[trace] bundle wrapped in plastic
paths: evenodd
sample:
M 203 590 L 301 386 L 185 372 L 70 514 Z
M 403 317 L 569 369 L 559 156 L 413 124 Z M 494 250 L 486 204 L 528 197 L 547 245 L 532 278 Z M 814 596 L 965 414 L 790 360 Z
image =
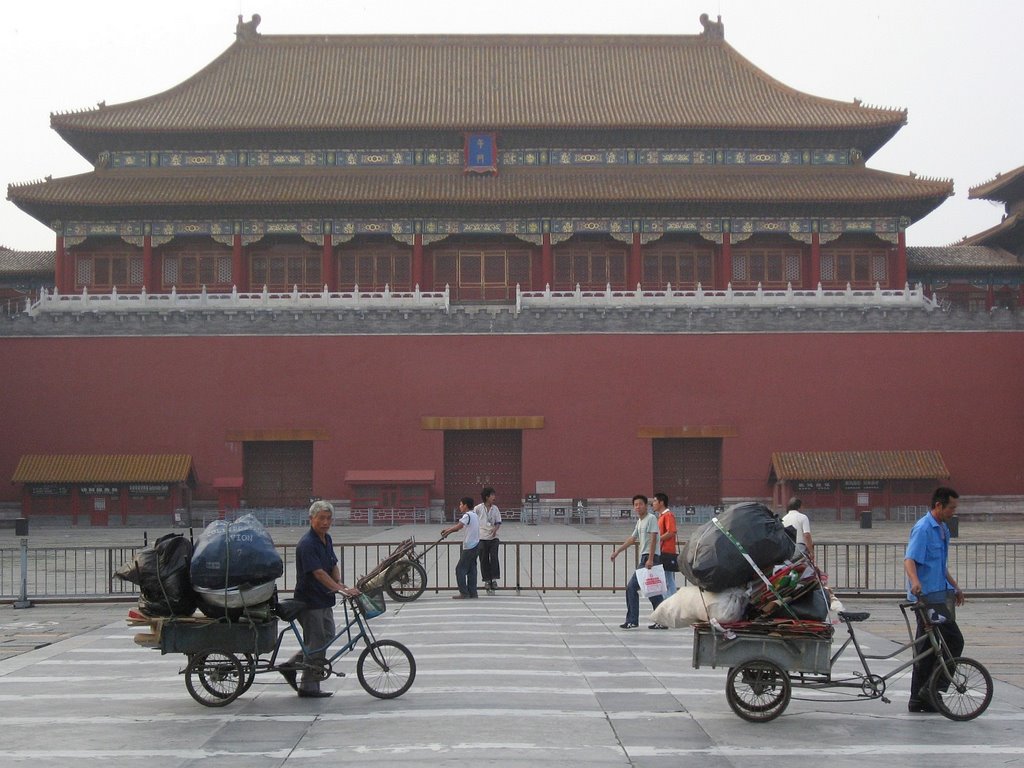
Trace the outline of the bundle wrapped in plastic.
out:
M 190 581 L 190 563 L 193 552 L 191 542 L 179 534 L 171 533 L 157 539 L 152 546 L 139 552 L 131 563 L 126 563 L 113 574 L 116 578 L 136 584 L 140 587 L 139 610 L 148 616 L 187 616 L 193 614 L 197 605 Z
M 705 592 L 695 585 L 686 585 L 678 590 L 670 597 L 661 602 L 652 612 L 652 620 L 670 628 L 686 627 L 696 622 L 716 619 L 722 622 L 734 622 L 743 618 L 747 603 L 747 598 L 744 589 L 739 587 L 732 588 L 719 593 Z
M 755 502 L 744 502 L 730 507 L 721 514 L 702 526 L 689 540 L 680 559 L 680 566 L 687 580 L 711 592 L 720 592 L 729 588 L 744 585 L 757 575 L 747 556 L 759 569 L 770 571 L 774 565 L 792 558 L 795 550 L 795 544 L 778 517 L 765 505 Z
M 255 585 L 274 581 L 283 574 L 283 562 L 265 528 L 252 514 L 247 514 L 232 522 L 218 520 L 209 524 L 198 539 L 191 563 L 191 578 L 193 586 L 213 590 Z

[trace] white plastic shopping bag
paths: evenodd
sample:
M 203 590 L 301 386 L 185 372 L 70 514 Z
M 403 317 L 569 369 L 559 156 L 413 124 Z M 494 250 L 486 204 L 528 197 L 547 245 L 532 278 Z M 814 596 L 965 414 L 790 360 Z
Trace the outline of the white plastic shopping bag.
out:
M 637 569 L 636 576 L 639 584 L 640 592 L 644 597 L 650 598 L 660 595 L 664 595 L 667 591 L 667 584 L 664 569 L 662 565 L 659 564 L 650 569 L 644 568 Z

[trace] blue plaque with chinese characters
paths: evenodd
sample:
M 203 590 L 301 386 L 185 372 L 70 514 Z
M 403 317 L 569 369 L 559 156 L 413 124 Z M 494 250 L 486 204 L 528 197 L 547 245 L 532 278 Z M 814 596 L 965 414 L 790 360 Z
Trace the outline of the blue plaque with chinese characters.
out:
M 497 142 L 495 133 L 465 133 L 465 158 L 464 171 L 479 173 L 497 173 Z

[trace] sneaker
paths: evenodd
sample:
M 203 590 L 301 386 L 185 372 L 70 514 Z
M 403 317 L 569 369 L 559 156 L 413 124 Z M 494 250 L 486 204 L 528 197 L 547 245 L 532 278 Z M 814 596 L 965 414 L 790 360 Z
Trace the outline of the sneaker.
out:
M 667 626 L 659 623 L 654 623 L 650 625 L 649 624 L 648 629 L 655 630 L 665 630 L 669 628 Z
M 908 711 L 912 713 L 935 713 L 938 711 L 930 702 L 911 700 L 908 704 Z
M 626 622 L 620 625 L 620 629 L 630 629 L 635 628 L 639 625 L 636 623 L 630 622 Z

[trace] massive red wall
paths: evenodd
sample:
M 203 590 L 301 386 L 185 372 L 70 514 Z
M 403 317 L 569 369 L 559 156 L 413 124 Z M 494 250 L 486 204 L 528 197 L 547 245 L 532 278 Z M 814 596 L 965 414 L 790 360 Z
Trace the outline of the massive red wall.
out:
M 185 453 L 194 455 L 202 497 L 210 497 L 213 477 L 242 474 L 241 446 L 224 440 L 229 429 L 322 428 L 331 438 L 315 446 L 314 493 L 333 498 L 348 495 L 342 481 L 346 469 L 434 469 L 439 480 L 434 495 L 441 496 L 443 435 L 421 429 L 421 416 L 543 415 L 546 428 L 523 432 L 524 493 L 538 480 L 556 480 L 558 497 L 622 497 L 651 490 L 651 443 L 635 436 L 641 426 L 733 425 L 739 436 L 723 441 L 723 493 L 727 496 L 766 496 L 770 454 L 782 450 L 939 449 L 952 473 L 952 484 L 966 494 L 1023 494 L 1024 412 L 1019 374 L 1024 368 L 1024 338 L 1019 334 L 935 334 L 367 336 L 1 339 L 0 352 L 4 361 L 0 451 L 0 477 L 10 478 L 21 453 Z M 0 499 L 15 500 L 20 489 L 2 482 Z

